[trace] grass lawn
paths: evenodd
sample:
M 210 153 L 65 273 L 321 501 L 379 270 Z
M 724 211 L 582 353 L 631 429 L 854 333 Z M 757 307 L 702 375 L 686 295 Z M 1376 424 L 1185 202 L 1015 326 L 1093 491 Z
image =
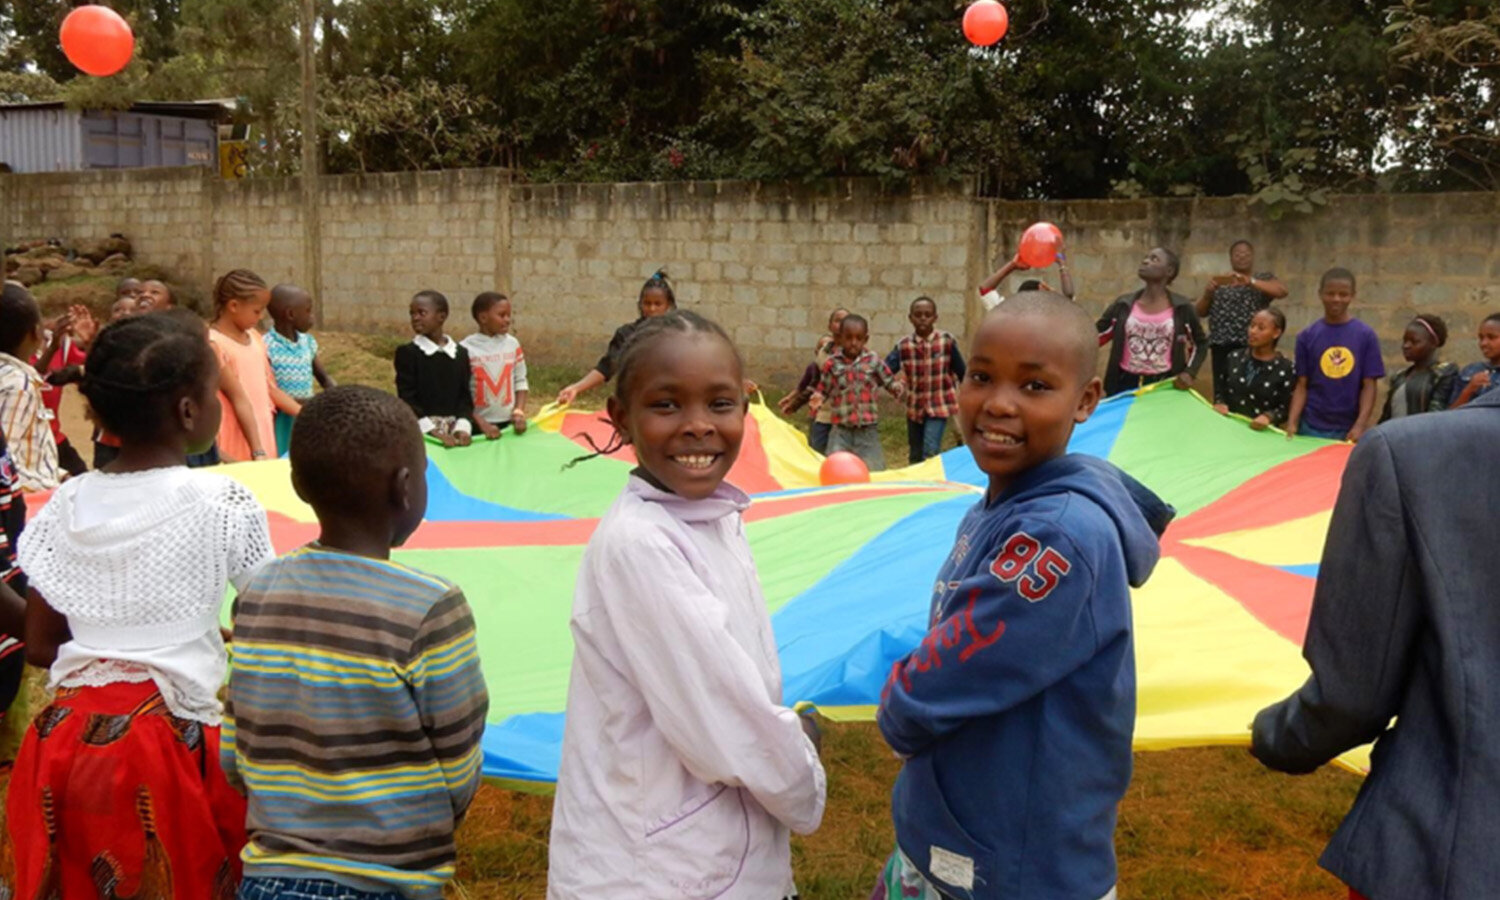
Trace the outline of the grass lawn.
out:
M 1131 900 L 1341 900 L 1347 893 L 1315 864 L 1317 856 L 1358 791 L 1359 777 L 1330 768 L 1305 778 L 1291 778 L 1266 772 L 1241 748 L 1210 748 L 1136 754 L 1135 778 L 1121 808 L 1117 839 L 1121 868 L 1121 897 Z M 794 864 L 804 900 L 863 900 L 893 843 L 888 793 L 899 766 L 871 724 L 828 725 L 823 756 L 829 775 L 829 800 L 823 826 L 817 834 L 793 840 Z M 550 797 L 516 793 L 488 786 L 482 789 L 459 835 L 459 876 L 448 896 L 476 900 L 538 900 L 545 894 Z M 392 388 L 392 355 L 404 338 L 322 332 L 318 335 L 327 368 L 339 382 Z M 531 364 L 531 409 L 536 410 L 580 374 L 576 368 Z M 882 404 L 882 440 L 890 467 L 906 464 L 906 439 L 902 407 L 887 398 Z M 65 407 L 65 427 L 71 435 L 87 436 L 74 398 Z M 44 699 L 36 683 L 29 706 L 18 710 L 13 722 L 26 721 Z M 766 384 L 762 387 L 773 404 L 787 386 Z M 584 401 L 602 406 L 602 389 Z M 945 448 L 955 443 L 951 430 Z
M 1245 900 L 1309 900 L 1344 896 L 1335 879 L 1316 867 L 1316 858 L 1358 791 L 1359 777 L 1330 768 L 1309 777 L 1295 779 L 1266 772 L 1241 748 L 1210 748 L 1136 754 L 1136 777 L 1121 810 L 1118 837 L 1122 898 Z M 899 766 L 871 724 L 828 725 L 823 754 L 829 775 L 829 803 L 823 826 L 817 834 L 794 840 L 794 864 L 804 900 L 863 900 L 893 843 L 888 794 Z M 490 900 L 531 900 L 544 896 L 550 797 L 522 794 L 484 787 L 460 835 L 459 879 L 453 896 Z M 320 333 L 325 363 L 339 381 L 391 388 L 391 357 L 403 338 Z M 903 406 L 887 396 L 881 402 L 881 434 L 888 467 L 906 466 L 907 448 Z M 533 411 L 582 374 L 576 367 L 532 364 L 528 367 Z M 760 385 L 768 403 L 774 404 L 793 383 L 764 382 Z M 582 405 L 601 407 L 606 387 L 583 399 Z M 958 444 L 951 428 L 944 448 Z

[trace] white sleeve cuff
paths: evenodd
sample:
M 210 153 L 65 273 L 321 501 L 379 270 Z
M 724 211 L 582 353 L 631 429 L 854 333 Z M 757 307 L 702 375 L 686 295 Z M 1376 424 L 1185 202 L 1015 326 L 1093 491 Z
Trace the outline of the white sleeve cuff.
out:
M 422 434 L 426 435 L 430 433 L 434 430 L 436 424 L 431 417 L 423 417 L 419 418 L 419 427 Z
M 456 418 L 454 425 L 454 432 L 472 436 L 473 427 L 471 421 L 466 418 Z

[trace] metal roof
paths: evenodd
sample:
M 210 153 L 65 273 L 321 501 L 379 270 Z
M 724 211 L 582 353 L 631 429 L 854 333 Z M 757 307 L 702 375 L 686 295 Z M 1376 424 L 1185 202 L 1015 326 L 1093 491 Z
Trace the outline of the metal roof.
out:
M 227 118 L 231 111 L 223 101 L 176 102 L 140 101 L 132 105 L 128 111 L 132 113 L 207 120 L 219 120 Z M 31 110 L 61 110 L 66 108 L 66 104 L 62 101 L 33 102 L 0 104 L 0 112 Z

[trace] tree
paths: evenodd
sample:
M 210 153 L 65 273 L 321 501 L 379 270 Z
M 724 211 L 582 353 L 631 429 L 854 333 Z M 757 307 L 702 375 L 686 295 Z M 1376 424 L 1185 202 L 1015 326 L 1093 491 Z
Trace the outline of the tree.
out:
M 1409 186 L 1427 189 L 1468 188 L 1490 191 L 1500 189 L 1500 7 L 1405 1 L 1389 29 L 1396 40 L 1394 54 L 1404 78 L 1396 92 L 1396 109 L 1400 118 L 1402 155 Z

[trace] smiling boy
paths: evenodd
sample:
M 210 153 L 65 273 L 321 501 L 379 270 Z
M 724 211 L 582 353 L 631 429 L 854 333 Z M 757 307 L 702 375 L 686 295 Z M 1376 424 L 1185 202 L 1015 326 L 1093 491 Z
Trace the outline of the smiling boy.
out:
M 956 389 L 965 372 L 965 364 L 956 338 L 950 333 L 936 329 L 938 314 L 935 301 L 924 295 L 912 301 L 909 310 L 909 321 L 913 327 L 913 333 L 902 338 L 886 359 L 886 366 L 901 376 L 906 384 L 909 463 L 916 464 L 939 454 L 948 419 L 957 409 Z
M 975 337 L 958 400 L 962 437 L 989 482 L 987 493 L 962 520 L 953 551 L 937 576 L 927 637 L 890 672 L 877 720 L 887 743 L 906 760 L 892 795 L 897 844 L 873 895 L 874 900 L 1039 897 L 1068 900 L 1114 898 L 1117 872 L 1113 840 L 1117 807 L 1130 780 L 1135 704 L 1135 677 L 1129 588 L 1144 583 L 1159 557 L 1158 536 L 1172 516 L 1171 508 L 1105 461 L 1066 453 L 1074 427 L 1091 416 L 1103 392 L 1095 372 L 1096 331 L 1088 315 L 1061 295 L 1039 292 L 1014 296 L 987 316 Z
M 849 315 L 841 322 L 838 338 L 839 352 L 828 359 L 822 369 L 818 390 L 825 398 L 824 404 L 829 413 L 832 426 L 828 444 L 828 454 L 845 451 L 854 453 L 864 461 L 871 472 L 886 468 L 878 430 L 877 387 L 883 387 L 899 400 L 904 396 L 905 387 L 878 356 L 868 350 L 869 328 L 867 320 L 860 315 Z
M 1297 434 L 1335 440 L 1358 441 L 1370 425 L 1378 381 L 1386 376 L 1377 336 L 1371 327 L 1353 317 L 1349 310 L 1357 295 L 1355 274 L 1344 268 L 1332 268 L 1323 274 L 1318 293 L 1326 315 L 1297 334 L 1295 364 L 1297 377 L 1286 430 L 1288 439 Z

